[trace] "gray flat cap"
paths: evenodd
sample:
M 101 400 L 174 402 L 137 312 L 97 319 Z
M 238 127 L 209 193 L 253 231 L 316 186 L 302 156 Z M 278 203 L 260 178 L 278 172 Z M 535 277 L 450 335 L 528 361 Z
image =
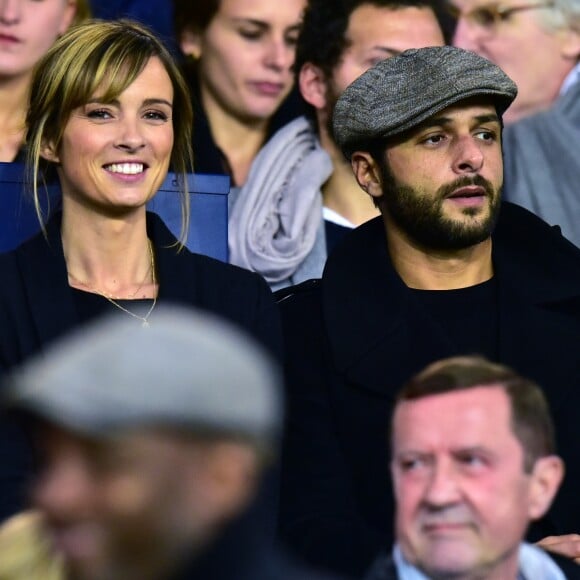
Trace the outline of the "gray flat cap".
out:
M 444 109 L 469 97 L 488 95 L 495 101 L 500 116 L 509 106 L 517 95 L 517 86 L 498 66 L 472 52 L 449 46 L 407 50 L 396 56 L 383 60 L 363 74 L 347 87 L 336 103 L 333 115 L 333 130 L 335 140 L 348 158 L 360 146 L 374 139 L 392 137 L 414 127 Z
M 119 315 L 97 321 L 55 343 L 43 356 L 32 359 L 8 378 L 8 407 L 25 410 L 74 431 L 95 436 L 137 427 L 174 426 L 186 431 L 233 434 L 262 439 L 265 444 L 273 443 L 280 429 L 282 409 L 280 376 L 277 368 L 266 353 L 248 336 L 228 323 L 203 312 L 159 305 L 151 319 L 151 327 L 143 328 L 132 319 Z

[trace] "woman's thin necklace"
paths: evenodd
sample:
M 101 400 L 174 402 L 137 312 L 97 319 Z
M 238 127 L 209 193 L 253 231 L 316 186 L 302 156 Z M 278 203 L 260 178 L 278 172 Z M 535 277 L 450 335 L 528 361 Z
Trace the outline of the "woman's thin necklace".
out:
M 117 302 L 115 298 L 107 293 L 81 280 L 75 276 L 69 271 L 68 274 L 72 280 L 104 298 L 116 307 L 130 316 L 142 321 L 142 327 L 146 328 L 150 326 L 148 320 L 152 312 L 156 305 L 157 297 L 155 292 L 152 303 L 145 316 L 141 316 L 129 310 Z M 150 264 L 149 269 L 145 277 L 135 292 L 129 297 L 133 298 L 142 287 L 144 283 L 150 272 L 151 274 L 151 279 L 154 290 L 155 290 L 157 284 L 155 268 L 155 259 L 151 241 L 148 239 L 148 247 L 150 258 Z

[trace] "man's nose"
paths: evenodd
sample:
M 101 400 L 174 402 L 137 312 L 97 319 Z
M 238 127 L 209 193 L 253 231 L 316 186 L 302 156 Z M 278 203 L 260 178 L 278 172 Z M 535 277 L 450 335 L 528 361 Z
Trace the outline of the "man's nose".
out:
M 41 472 L 33 489 L 33 501 L 36 506 L 53 518 L 62 519 L 85 516 L 90 511 L 93 499 L 94 483 L 87 468 L 79 462 L 67 462 L 48 466 Z
M 440 508 L 446 506 L 456 503 L 461 497 L 458 478 L 452 464 L 448 462 L 438 462 L 433 468 L 425 491 L 424 498 L 425 503 L 432 507 Z
M 484 161 L 484 155 L 480 143 L 477 138 L 471 135 L 459 137 L 454 147 L 453 169 L 458 175 L 471 174 L 477 173 L 482 168 Z

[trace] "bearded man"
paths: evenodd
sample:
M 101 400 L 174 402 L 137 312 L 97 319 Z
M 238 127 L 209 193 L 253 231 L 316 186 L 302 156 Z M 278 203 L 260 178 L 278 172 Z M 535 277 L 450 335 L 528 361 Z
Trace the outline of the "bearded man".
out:
M 502 116 L 517 94 L 516 86 L 500 68 L 476 54 L 448 46 L 409 50 L 375 65 L 351 84 L 338 99 L 333 116 L 334 139 L 350 161 L 358 184 L 374 201 L 381 215 L 349 233 L 329 258 L 322 279 L 279 292 L 287 353 L 289 411 L 284 455 L 281 533 L 308 561 L 344 572 L 361 574 L 379 547 L 392 544 L 393 504 L 385 446 L 394 397 L 400 385 L 432 361 L 455 355 L 478 354 L 511 366 L 543 386 L 555 420 L 558 445 L 569 471 L 551 510 L 532 527 L 528 540 L 577 532 L 580 519 L 578 409 L 580 405 L 580 251 L 540 219 L 520 207 L 501 202 L 502 174 Z

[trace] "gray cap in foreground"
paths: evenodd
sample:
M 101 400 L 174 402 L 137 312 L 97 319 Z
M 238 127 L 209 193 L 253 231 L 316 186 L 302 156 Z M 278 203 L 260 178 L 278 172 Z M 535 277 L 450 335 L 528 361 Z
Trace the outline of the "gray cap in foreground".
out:
M 92 323 L 55 344 L 43 356 L 31 360 L 8 379 L 8 406 L 25 410 L 74 431 L 97 436 L 134 427 L 176 426 L 184 431 L 232 434 L 265 439 L 264 443 L 272 442 L 281 425 L 281 385 L 278 370 L 264 351 L 247 335 L 230 324 L 206 313 L 187 309 L 160 305 L 147 329 L 128 317 L 116 316 Z
M 360 146 L 372 140 L 394 136 L 412 128 L 453 104 L 468 98 L 478 96 L 489 96 L 493 100 L 500 115 L 510 106 L 517 93 L 517 86 L 498 66 L 472 52 L 449 46 L 410 49 L 396 56 L 383 60 L 357 78 L 342 94 L 335 105 L 333 116 L 334 139 L 348 158 Z

